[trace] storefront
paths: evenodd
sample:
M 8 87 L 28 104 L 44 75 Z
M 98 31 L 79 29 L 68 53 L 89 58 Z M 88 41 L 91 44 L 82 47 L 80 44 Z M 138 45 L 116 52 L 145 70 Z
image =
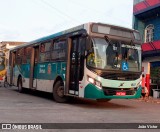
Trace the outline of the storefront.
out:
M 151 89 L 160 89 L 160 1 L 158 0 L 134 0 L 133 13 L 133 28 L 140 31 L 142 38 L 143 42 L 142 47 L 142 68 L 146 78 L 146 85 L 150 93 L 149 93 L 152 97 L 153 95 L 153 90 Z

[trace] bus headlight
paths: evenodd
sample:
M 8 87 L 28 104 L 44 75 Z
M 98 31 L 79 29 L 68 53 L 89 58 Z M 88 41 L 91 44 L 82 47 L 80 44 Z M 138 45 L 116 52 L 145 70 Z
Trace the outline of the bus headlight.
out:
M 91 77 L 88 76 L 87 80 L 89 80 L 87 81 L 95 85 L 99 88 L 101 89 L 102 85 L 100 81 L 96 80 Z
M 93 84 L 95 84 L 95 80 L 93 78 L 89 77 L 88 76 L 88 81 Z

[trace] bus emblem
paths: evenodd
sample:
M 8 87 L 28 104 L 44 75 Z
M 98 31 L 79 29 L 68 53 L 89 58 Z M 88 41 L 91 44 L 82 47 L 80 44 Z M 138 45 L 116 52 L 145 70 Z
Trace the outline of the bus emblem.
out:
M 124 83 L 122 83 L 118 86 L 120 87 L 124 85 Z

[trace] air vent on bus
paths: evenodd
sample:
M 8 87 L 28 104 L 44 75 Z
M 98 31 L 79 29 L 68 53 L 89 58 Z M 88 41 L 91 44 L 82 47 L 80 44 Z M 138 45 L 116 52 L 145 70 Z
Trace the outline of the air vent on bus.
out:
M 138 74 L 129 74 L 131 73 L 126 74 L 122 73 L 124 74 L 118 73 L 120 74 L 116 73 L 105 73 L 107 74 L 103 74 L 100 76 L 106 79 L 117 80 L 124 80 L 128 81 L 131 80 L 135 80 L 139 78 L 141 76 Z

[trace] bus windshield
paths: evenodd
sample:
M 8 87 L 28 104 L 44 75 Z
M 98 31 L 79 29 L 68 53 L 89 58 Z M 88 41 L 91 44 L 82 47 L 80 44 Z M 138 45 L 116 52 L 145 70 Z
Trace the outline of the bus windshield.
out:
M 141 46 L 136 44 L 130 44 L 132 43 L 125 42 L 118 40 L 112 40 L 110 41 L 105 38 L 92 38 L 92 48 L 87 57 L 87 65 L 92 67 L 95 68 L 107 70 L 111 70 L 130 71 L 137 72 L 141 71 Z

